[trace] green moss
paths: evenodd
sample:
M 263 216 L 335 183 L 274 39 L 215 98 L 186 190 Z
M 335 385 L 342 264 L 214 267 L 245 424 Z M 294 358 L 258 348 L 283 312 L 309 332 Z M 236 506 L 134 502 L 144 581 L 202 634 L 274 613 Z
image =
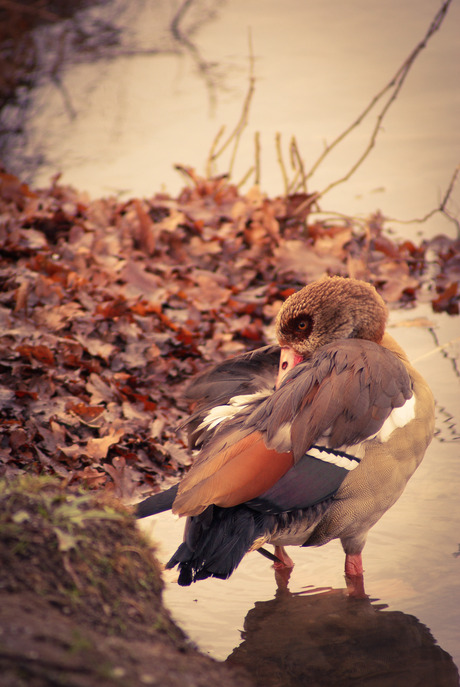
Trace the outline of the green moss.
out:
M 0 583 L 2 588 L 9 592 L 31 591 L 43 598 L 49 597 L 55 607 L 79 616 L 87 623 L 104 627 L 112 634 L 130 634 L 135 623 L 142 622 L 154 632 L 160 632 L 172 637 L 183 637 L 161 605 L 162 582 L 159 566 L 152 554 L 152 547 L 138 531 L 133 516 L 120 504 L 95 493 L 80 490 L 72 494 L 58 479 L 25 475 L 9 481 L 0 480 Z

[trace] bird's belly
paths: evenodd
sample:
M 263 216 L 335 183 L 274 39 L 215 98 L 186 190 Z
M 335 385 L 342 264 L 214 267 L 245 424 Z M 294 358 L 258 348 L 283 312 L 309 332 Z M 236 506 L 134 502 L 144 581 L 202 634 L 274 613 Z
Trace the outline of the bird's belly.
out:
M 316 524 L 311 524 L 311 521 L 308 525 L 306 524 L 298 523 L 278 530 L 271 535 L 267 542 L 275 546 L 302 546 L 308 539 Z

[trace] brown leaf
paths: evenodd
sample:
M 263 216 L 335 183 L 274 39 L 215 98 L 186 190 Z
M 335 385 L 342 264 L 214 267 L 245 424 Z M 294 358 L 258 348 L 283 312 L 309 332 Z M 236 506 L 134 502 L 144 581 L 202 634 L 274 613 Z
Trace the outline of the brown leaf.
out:
M 456 281 L 447 286 L 440 294 L 438 297 L 432 300 L 433 309 L 437 312 L 447 311 L 450 314 L 459 314 L 459 285 Z
M 284 242 L 275 252 L 276 265 L 275 266 L 276 271 L 280 278 L 293 278 L 301 283 L 307 283 L 328 274 L 340 274 L 344 271 L 342 263 L 335 257 L 325 255 L 319 256 L 306 241 L 296 240 L 292 239 Z
M 107 475 L 102 471 L 90 466 L 86 466 L 78 475 L 78 478 L 82 480 L 88 487 L 93 488 L 101 488 L 107 481 Z
M 134 494 L 136 481 L 132 476 L 136 473 L 131 467 L 126 464 L 126 459 L 122 456 L 115 456 L 112 461 L 112 464 L 105 464 L 104 469 L 110 476 L 112 479 L 115 487 L 114 491 L 117 497 L 128 501 Z
M 74 413 L 83 420 L 88 423 L 94 422 L 104 412 L 105 408 L 101 406 L 91 406 L 81 402 L 74 404 L 70 404 L 67 406 L 67 410 Z
M 351 278 L 364 280 L 369 282 L 370 271 L 367 262 L 363 257 L 357 257 L 350 255 L 348 255 L 346 262 L 348 272 L 348 276 Z
M 118 442 L 125 431 L 124 429 L 113 430 L 113 428 L 108 435 L 100 438 L 91 438 L 87 441 L 85 453 L 94 461 L 100 461 L 106 457 L 110 447 Z
M 13 202 L 20 207 L 24 207 L 26 198 L 36 198 L 37 194 L 31 190 L 27 184 L 21 182 L 16 176 L 0 171 L 0 195 L 3 200 L 7 202 Z
M 140 247 L 149 255 L 153 255 L 155 251 L 156 241 L 155 233 L 156 231 L 154 223 L 144 208 L 140 200 L 134 199 L 134 204 L 139 224 L 139 239 Z
M 395 303 L 403 298 L 403 294 L 413 292 L 419 287 L 419 283 L 417 279 L 409 275 L 408 265 L 404 262 L 386 262 L 379 265 L 378 272 L 378 280 L 383 281 L 383 285 L 380 290 L 383 297 L 388 303 Z
M 32 345 L 22 344 L 18 346 L 14 349 L 22 355 L 31 359 L 34 359 L 43 364 L 51 366 L 55 366 L 55 360 L 53 352 L 46 346 L 42 344 Z

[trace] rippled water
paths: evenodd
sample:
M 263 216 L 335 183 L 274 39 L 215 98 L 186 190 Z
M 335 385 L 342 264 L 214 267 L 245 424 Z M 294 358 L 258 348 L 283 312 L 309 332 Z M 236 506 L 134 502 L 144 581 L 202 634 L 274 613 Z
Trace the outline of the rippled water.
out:
M 398 502 L 371 531 L 363 554 L 366 592 L 370 598 L 369 603 L 346 599 L 343 572 L 344 557 L 339 541 L 317 549 L 290 548 L 289 553 L 296 563 L 288 585 L 291 595 L 278 589 L 273 569 L 268 561 L 256 553 L 249 554 L 229 581 L 207 580 L 183 589 L 176 584 L 176 572 L 167 571 L 165 600 L 173 615 L 203 651 L 218 659 L 226 659 L 233 651 L 233 661 L 260 661 L 262 674 L 268 664 L 274 671 L 271 655 L 290 664 L 293 676 L 286 673 L 284 685 L 294 684 L 301 674 L 312 680 L 318 667 L 318 652 L 323 655 L 328 642 L 341 648 L 337 656 L 349 655 L 347 664 L 327 656 L 327 670 L 319 684 L 362 684 L 356 681 L 372 668 L 380 677 L 365 683 L 371 685 L 457 685 L 452 661 L 435 647 L 435 642 L 460 666 L 460 480 L 459 472 L 460 420 L 460 348 L 458 319 L 433 314 L 427 306 L 420 306 L 410 312 L 392 312 L 390 332 L 406 350 L 433 390 L 437 408 L 436 435 L 421 465 Z M 149 518 L 142 524 L 158 543 L 160 560 L 166 562 L 182 538 L 183 522 L 168 514 Z M 354 661 L 365 673 L 352 676 L 346 672 Z M 382 674 L 393 676 L 389 682 L 380 682 Z M 286 632 L 289 638 L 289 661 L 286 652 Z

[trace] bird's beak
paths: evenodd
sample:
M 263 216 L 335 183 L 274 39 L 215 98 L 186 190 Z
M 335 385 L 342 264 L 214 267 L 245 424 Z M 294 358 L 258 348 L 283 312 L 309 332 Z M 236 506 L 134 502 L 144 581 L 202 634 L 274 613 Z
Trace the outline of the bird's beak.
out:
M 287 373 L 295 367 L 299 363 L 303 361 L 303 357 L 299 354 L 293 349 L 289 347 L 282 347 L 281 350 L 280 360 L 278 374 L 275 388 L 278 389 L 283 380 Z

